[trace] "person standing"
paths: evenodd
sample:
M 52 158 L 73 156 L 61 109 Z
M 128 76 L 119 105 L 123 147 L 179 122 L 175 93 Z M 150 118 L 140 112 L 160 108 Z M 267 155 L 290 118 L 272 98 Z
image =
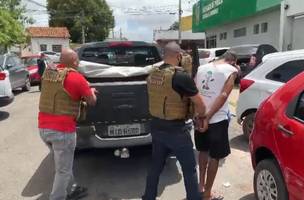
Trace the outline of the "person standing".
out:
M 41 92 L 41 77 L 42 77 L 47 65 L 46 64 L 46 58 L 45 54 L 41 53 L 39 58 L 37 59 L 38 73 L 40 77 L 39 89 Z
M 42 87 L 39 106 L 38 126 L 39 128 L 41 138 L 50 149 L 54 157 L 55 167 L 55 176 L 52 189 L 49 200 L 69 200 L 78 199 L 87 195 L 87 189 L 76 184 L 73 174 L 73 167 L 74 153 L 76 145 L 76 120 L 80 113 L 79 113 L 81 101 L 83 99 L 90 105 L 95 105 L 96 101 L 95 88 L 90 88 L 84 77 L 76 70 L 78 66 L 79 62 L 77 54 L 72 49 L 63 49 L 60 60 L 61 62 L 61 68 L 47 68 L 44 73 L 42 79 Z
M 165 165 L 169 153 L 173 153 L 181 165 L 183 173 L 185 186 L 188 200 L 201 200 L 201 195 L 199 191 L 196 168 L 196 163 L 193 149 L 193 145 L 190 134 L 193 125 L 186 123 L 190 109 L 189 104 L 193 101 L 197 115 L 201 116 L 205 116 L 205 106 L 201 96 L 200 96 L 193 80 L 187 72 L 181 68 L 176 66 L 180 63 L 182 56 L 182 50 L 178 44 L 171 42 L 164 47 L 164 64 L 156 68 L 149 76 L 147 80 L 149 99 L 149 109 L 153 118 L 151 122 L 152 145 L 153 147 L 151 168 L 147 177 L 145 192 L 142 198 L 144 200 L 155 200 L 157 195 L 157 190 L 159 181 L 159 177 Z
M 203 125 L 195 130 L 195 144 L 199 154 L 200 189 L 204 194 L 204 198 L 207 200 L 213 199 L 211 192 L 218 168 L 219 164 L 219 160 L 225 158 L 230 154 L 230 150 L 228 134 L 229 116 L 228 98 L 234 86 L 235 80 L 238 74 L 237 57 L 233 52 L 227 52 L 218 60 L 199 67 L 195 80 L 200 93 L 203 97 L 206 104 L 207 110 L 205 118 L 200 123 Z

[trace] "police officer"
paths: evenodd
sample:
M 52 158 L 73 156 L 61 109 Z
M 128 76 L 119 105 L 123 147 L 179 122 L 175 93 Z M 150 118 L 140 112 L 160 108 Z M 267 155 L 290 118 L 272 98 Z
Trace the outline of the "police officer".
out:
M 165 45 L 164 54 L 164 64 L 156 68 L 150 75 L 147 80 L 149 97 L 149 109 L 152 116 L 151 129 L 153 150 L 152 155 L 152 165 L 147 178 L 146 187 L 143 200 L 155 200 L 157 195 L 157 189 L 159 181 L 159 177 L 163 169 L 169 153 L 174 153 L 182 168 L 187 196 L 187 200 L 201 200 L 201 196 L 199 190 L 196 169 L 196 163 L 193 150 L 193 145 L 190 134 L 193 125 L 186 123 L 189 116 L 189 106 L 192 100 L 194 104 L 196 115 L 204 117 L 205 111 L 205 106 L 201 96 L 200 96 L 193 80 L 187 72 L 181 68 L 176 66 L 181 62 L 183 52 L 179 45 L 174 42 Z
M 77 54 L 72 49 L 63 49 L 61 56 L 61 64 L 54 69 L 52 68 L 47 68 L 44 73 L 42 79 L 42 90 L 40 98 L 39 111 L 39 129 L 41 138 L 50 149 L 52 154 L 54 155 L 55 169 L 55 176 L 52 189 L 49 200 L 75 200 L 87 195 L 87 189 L 76 184 L 73 175 L 73 168 L 74 152 L 76 145 L 76 122 L 77 118 L 80 118 L 81 100 L 83 100 L 90 105 L 95 105 L 96 101 L 96 90 L 90 87 L 86 80 L 77 70 L 79 62 Z

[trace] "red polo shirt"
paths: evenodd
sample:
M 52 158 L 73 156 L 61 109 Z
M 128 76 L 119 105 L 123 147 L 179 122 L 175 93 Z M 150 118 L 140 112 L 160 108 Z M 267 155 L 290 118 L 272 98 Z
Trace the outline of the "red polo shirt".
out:
M 38 127 L 42 129 L 49 129 L 62 132 L 69 133 L 74 133 L 76 130 L 76 120 L 75 118 L 71 116 L 61 115 L 57 115 L 40 112 L 39 111 L 38 120 Z M 79 100 L 83 97 L 87 97 L 92 95 L 92 93 L 89 85 L 85 78 L 80 73 L 76 72 L 69 72 L 64 82 L 64 87 L 73 100 Z M 62 68 L 63 66 L 64 65 L 60 65 L 56 67 Z

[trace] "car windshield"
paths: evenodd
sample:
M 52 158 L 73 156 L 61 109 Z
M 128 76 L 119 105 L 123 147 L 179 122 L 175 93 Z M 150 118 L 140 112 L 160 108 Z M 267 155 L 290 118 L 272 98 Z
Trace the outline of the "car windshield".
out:
M 0 55 L 0 67 L 1 71 L 3 68 L 4 56 L 2 55 Z
M 24 61 L 25 66 L 30 66 L 37 65 L 37 58 L 23 58 L 23 63 Z
M 157 51 L 158 51 L 156 47 L 123 47 L 117 46 L 119 47 L 94 47 L 86 48 L 82 53 L 82 60 L 87 61 L 110 65 L 119 66 L 144 66 L 154 64 L 162 60 L 161 59 Z

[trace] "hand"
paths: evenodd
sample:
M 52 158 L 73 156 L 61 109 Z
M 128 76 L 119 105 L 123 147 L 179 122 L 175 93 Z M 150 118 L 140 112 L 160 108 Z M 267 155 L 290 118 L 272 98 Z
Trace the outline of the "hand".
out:
M 201 123 L 201 128 L 200 126 L 198 130 L 202 133 L 204 133 L 208 130 L 209 126 L 209 121 L 206 117 Z
M 100 91 L 96 90 L 96 88 L 91 88 L 91 92 L 94 94 L 99 94 L 99 92 Z

